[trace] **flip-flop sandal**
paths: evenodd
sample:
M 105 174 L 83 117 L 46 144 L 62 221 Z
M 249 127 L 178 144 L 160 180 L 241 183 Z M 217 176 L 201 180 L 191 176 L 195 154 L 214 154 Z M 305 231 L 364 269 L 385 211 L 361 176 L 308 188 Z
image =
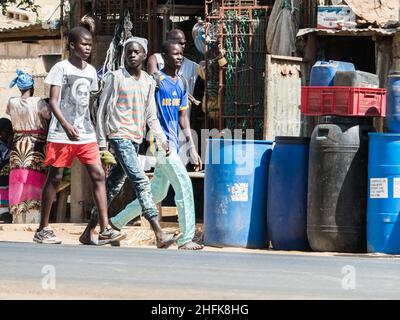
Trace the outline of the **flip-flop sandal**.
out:
M 165 239 L 166 240 L 162 241 L 157 240 L 156 242 L 157 246 L 157 248 L 162 249 L 166 249 L 168 248 L 179 239 L 182 235 L 182 233 L 178 232 L 173 233 L 175 234 L 167 234 Z
M 191 241 L 189 242 L 184 244 L 178 247 L 178 249 L 191 251 L 195 251 L 202 250 L 204 247 L 204 245 L 199 243 L 193 242 L 195 241 Z

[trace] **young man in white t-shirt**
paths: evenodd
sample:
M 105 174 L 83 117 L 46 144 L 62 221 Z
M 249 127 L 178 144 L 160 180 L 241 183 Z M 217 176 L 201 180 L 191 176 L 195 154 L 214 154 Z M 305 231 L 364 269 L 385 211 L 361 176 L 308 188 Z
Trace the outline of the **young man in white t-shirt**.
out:
M 57 244 L 62 242 L 55 235 L 49 224 L 49 219 L 52 203 L 56 195 L 56 190 L 63 176 L 63 169 L 71 167 L 73 159 L 77 157 L 86 167 L 92 182 L 94 199 L 99 212 L 100 220 L 99 243 L 104 244 L 123 239 L 126 235 L 108 226 L 107 204 L 105 184 L 105 174 L 102 167 L 95 131 L 90 119 L 88 91 L 98 91 L 97 75 L 95 68 L 86 62 L 91 53 L 92 45 L 92 36 L 89 30 L 82 27 L 78 27 L 71 30 L 68 40 L 70 54 L 70 58 L 57 63 L 50 71 L 45 80 L 46 84 L 50 85 L 50 108 L 52 112 L 52 117 L 48 132 L 45 164 L 48 168 L 48 175 L 42 191 L 41 206 L 41 220 L 40 225 L 34 236 L 33 241 L 40 243 L 48 243 Z

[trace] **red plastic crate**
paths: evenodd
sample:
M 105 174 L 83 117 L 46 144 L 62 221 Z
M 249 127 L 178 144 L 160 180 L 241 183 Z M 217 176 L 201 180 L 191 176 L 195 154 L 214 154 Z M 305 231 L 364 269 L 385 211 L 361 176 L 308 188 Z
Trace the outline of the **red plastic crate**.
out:
M 302 86 L 301 111 L 304 115 L 316 116 L 325 115 L 363 116 L 371 116 L 384 117 L 386 114 L 386 89 L 368 88 L 342 87 L 331 86 Z

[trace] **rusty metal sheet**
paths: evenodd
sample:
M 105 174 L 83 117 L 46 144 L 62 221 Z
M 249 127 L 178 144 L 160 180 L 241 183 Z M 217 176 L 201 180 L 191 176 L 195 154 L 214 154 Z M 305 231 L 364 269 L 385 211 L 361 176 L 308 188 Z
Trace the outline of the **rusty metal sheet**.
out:
M 265 86 L 266 97 L 264 110 L 264 139 L 273 139 L 277 136 L 305 136 L 307 130 L 306 122 L 303 120 L 300 112 L 302 76 L 304 68 L 304 63 L 302 58 L 271 55 L 267 55 Z

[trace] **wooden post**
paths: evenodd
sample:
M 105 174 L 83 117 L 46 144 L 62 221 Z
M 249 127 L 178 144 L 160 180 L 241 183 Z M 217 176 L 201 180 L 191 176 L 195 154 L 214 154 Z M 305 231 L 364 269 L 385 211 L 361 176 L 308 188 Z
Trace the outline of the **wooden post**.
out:
M 165 11 L 162 12 L 163 20 L 163 26 L 162 37 L 163 43 L 166 39 L 166 35 L 169 30 L 170 26 L 170 13 L 166 8 Z
M 90 211 L 92 202 L 91 199 L 91 190 L 92 190 L 90 178 L 85 167 L 76 159 L 75 159 L 71 168 L 71 217 L 70 222 L 75 223 L 79 223 L 86 222 L 86 212 Z
M 66 213 L 67 209 L 67 201 L 69 193 L 69 188 L 59 191 L 57 203 L 56 220 L 55 222 L 57 223 L 61 223 L 65 222 Z

